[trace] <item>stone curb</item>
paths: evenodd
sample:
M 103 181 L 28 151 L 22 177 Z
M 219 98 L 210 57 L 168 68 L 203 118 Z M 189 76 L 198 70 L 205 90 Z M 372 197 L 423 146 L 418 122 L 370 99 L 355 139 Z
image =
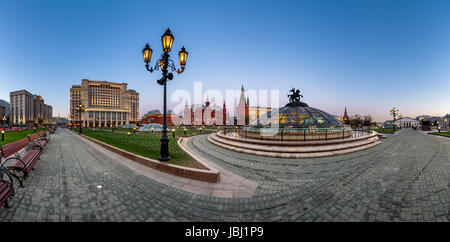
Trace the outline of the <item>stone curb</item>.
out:
M 198 162 L 207 168 L 211 171 L 216 172 L 219 174 L 219 176 L 217 180 L 217 182 L 220 180 L 220 172 L 210 164 L 202 159 L 195 155 L 186 148 L 182 143 L 184 139 L 183 137 L 181 138 L 179 138 L 177 142 L 179 146 L 183 151 L 187 153 Z
M 182 166 L 165 163 L 134 154 L 132 153 L 118 148 L 81 134 L 81 138 L 82 137 L 99 145 L 106 149 L 133 161 L 146 166 L 169 174 L 191 179 L 196 180 L 208 182 L 215 183 L 219 182 L 220 173 L 216 170 L 205 170 L 194 168 L 184 167 Z M 209 169 L 209 165 L 205 167 Z M 204 165 L 201 161 L 200 163 Z

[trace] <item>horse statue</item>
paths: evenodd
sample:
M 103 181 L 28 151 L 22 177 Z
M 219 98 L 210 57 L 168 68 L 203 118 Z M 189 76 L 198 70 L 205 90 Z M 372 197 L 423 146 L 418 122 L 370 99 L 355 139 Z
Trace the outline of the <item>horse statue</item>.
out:
M 293 94 L 288 94 L 289 99 L 290 103 L 299 102 L 301 97 L 302 99 L 303 97 L 304 96 L 300 94 L 300 90 L 298 89 L 293 88 L 289 91 Z

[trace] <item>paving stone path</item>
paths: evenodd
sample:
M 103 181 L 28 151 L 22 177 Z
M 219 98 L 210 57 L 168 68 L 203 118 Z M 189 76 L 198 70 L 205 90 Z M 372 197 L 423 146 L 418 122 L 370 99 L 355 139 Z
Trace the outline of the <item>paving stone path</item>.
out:
M 254 197 L 231 199 L 192 194 L 157 182 L 138 173 L 109 158 L 66 130 L 58 129 L 45 149 L 34 171 L 25 182 L 25 188 L 20 188 L 15 184 L 16 194 L 11 201 L 11 208 L 0 207 L 0 221 L 450 221 L 450 140 L 424 134 L 407 128 L 383 140 L 382 144 L 370 149 L 351 154 L 325 158 L 296 160 L 259 157 L 232 152 L 210 144 L 204 135 L 191 138 L 187 145 L 192 152 L 246 178 L 260 182 Z

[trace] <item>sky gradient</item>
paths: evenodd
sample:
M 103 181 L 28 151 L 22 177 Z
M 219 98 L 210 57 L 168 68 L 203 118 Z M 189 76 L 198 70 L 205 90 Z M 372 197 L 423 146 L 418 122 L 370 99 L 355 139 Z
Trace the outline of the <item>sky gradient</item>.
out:
M 389 109 L 396 106 L 404 116 L 414 117 L 423 114 L 442 116 L 450 111 L 450 1 L 374 1 L 368 0 L 258 1 L 170 1 L 165 3 L 160 1 L 0 1 L 0 98 L 9 102 L 9 92 L 22 89 L 44 96 L 45 102 L 53 106 L 53 116 L 68 116 L 70 100 L 69 90 L 72 85 L 81 83 L 81 78 L 128 83 L 128 87 L 140 92 L 140 116 L 152 109 L 162 109 L 162 87 L 155 82 L 160 78 L 160 72 L 151 74 L 145 70 L 141 50 L 148 41 L 153 51 L 152 65 L 161 52 L 160 37 L 166 28 L 170 27 L 175 37 L 172 54 L 177 65 L 177 51 L 184 45 L 189 53 L 186 71 L 168 83 L 168 94 L 178 89 L 193 91 L 195 81 L 203 82 L 203 90 L 216 89 L 223 91 L 230 89 L 255 89 L 280 90 L 282 104 L 287 103 L 287 91 L 293 87 L 300 89 L 304 97 L 303 102 L 332 114 L 342 115 L 346 105 L 350 114 L 372 115 L 377 122 L 389 119 Z M 177 104 L 169 102 L 169 108 Z

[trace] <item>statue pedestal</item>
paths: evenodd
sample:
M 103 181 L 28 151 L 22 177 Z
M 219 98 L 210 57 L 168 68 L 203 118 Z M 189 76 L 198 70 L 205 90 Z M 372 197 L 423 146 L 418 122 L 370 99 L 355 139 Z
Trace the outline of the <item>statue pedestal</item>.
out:
M 305 103 L 300 101 L 293 101 L 295 102 L 291 102 L 285 105 L 285 107 L 294 107 L 298 106 L 305 107 L 309 107 L 308 104 Z

